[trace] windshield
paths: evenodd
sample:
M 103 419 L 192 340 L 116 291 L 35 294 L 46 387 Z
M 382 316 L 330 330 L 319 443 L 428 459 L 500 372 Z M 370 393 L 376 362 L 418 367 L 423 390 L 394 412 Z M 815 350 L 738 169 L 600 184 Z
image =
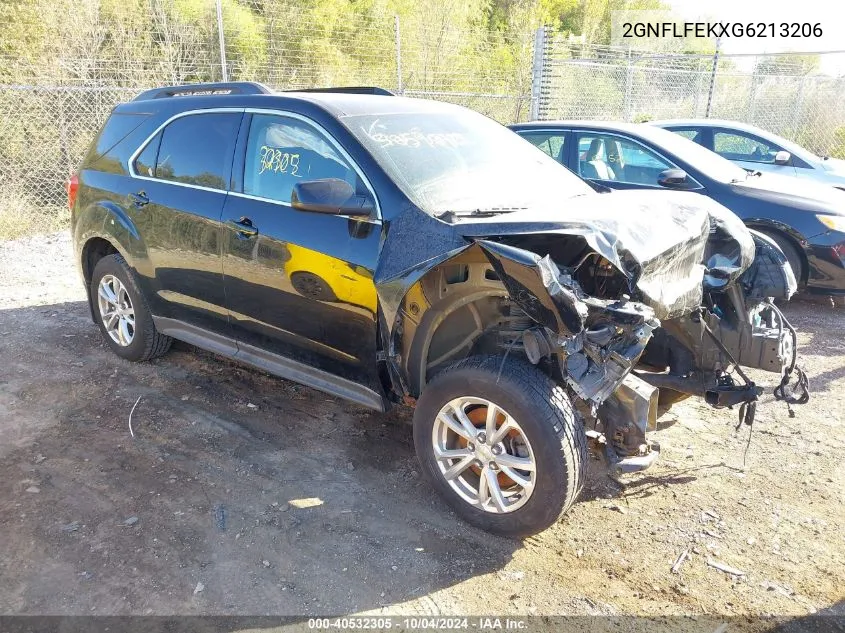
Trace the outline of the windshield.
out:
M 496 213 L 542 205 L 594 192 L 587 184 L 553 159 L 506 128 L 482 115 L 459 107 L 448 107 L 432 111 L 348 116 L 342 120 L 409 198 L 425 212 L 435 215 L 446 213 Z
M 748 172 L 726 159 L 696 143 L 680 135 L 661 128 L 640 124 L 640 132 L 643 137 L 669 152 L 681 158 L 690 165 L 712 179 L 726 183 L 746 180 Z

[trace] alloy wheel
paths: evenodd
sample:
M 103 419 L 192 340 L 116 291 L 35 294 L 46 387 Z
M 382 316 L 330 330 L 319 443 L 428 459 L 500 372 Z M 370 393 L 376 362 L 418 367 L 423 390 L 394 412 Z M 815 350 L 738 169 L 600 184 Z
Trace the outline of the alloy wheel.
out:
M 98 306 L 103 325 L 110 338 L 119 345 L 125 347 L 132 343 L 135 333 L 135 313 L 127 290 L 123 283 L 115 275 L 104 275 L 100 281 L 98 288 Z
M 432 440 L 435 459 L 440 473 L 455 492 L 469 504 L 490 513 L 508 513 L 517 510 L 527 502 L 535 488 L 537 469 L 533 450 L 523 430 L 515 419 L 502 408 L 487 399 L 466 396 L 454 399 L 441 408 L 433 425 Z

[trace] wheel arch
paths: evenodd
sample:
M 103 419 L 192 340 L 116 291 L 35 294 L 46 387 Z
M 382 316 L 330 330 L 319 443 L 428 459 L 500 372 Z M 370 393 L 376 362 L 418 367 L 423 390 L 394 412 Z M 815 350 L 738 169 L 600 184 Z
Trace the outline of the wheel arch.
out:
M 101 258 L 114 253 L 120 254 L 130 267 L 137 270 L 149 261 L 146 255 L 146 247 L 134 223 L 121 206 L 111 201 L 103 201 L 86 206 L 75 219 L 73 225 L 74 243 L 76 247 L 76 265 L 87 289 L 90 284 L 95 266 Z M 90 295 L 88 298 L 93 317 L 93 307 Z
M 511 304 L 507 290 L 496 274 L 489 260 L 477 249 L 470 249 L 433 267 L 409 287 L 402 300 L 397 314 L 391 342 L 392 356 L 403 378 L 408 395 L 417 398 L 426 384 L 439 369 L 470 354 L 474 346 L 483 335 L 495 334 L 502 321 L 501 306 Z
M 806 238 L 799 232 L 791 226 L 773 220 L 761 219 L 750 219 L 745 222 L 748 227 L 771 237 L 777 236 L 782 238 L 793 247 L 794 247 L 801 261 L 801 278 L 797 280 L 800 285 L 806 284 L 809 274 L 809 258 L 805 244 L 807 244 Z

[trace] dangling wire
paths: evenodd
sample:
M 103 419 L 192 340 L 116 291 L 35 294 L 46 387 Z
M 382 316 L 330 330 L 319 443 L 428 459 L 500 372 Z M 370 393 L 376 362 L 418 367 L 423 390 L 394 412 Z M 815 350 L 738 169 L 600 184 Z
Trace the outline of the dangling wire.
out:
M 738 432 L 743 425 L 749 426 L 749 431 L 746 445 L 743 456 L 743 467 L 745 467 L 747 455 L 751 440 L 753 429 L 753 424 L 755 419 L 757 402 L 755 401 L 742 403 L 739 410 L 739 419 L 735 430 Z
M 779 318 L 781 322 L 790 332 L 792 339 L 792 356 L 789 366 L 785 369 L 780 383 L 773 391 L 774 399 L 785 401 L 790 419 L 796 417 L 791 404 L 804 404 L 809 401 L 809 380 L 805 372 L 800 368 L 796 366 L 798 345 L 797 332 L 774 303 L 770 301 L 769 306 Z M 794 385 L 789 384 L 793 372 L 798 376 Z
M 496 384 L 498 384 L 502 373 L 505 362 L 511 350 L 517 341 L 520 336 L 515 336 L 511 341 L 506 350 L 501 362 L 499 370 L 497 375 Z

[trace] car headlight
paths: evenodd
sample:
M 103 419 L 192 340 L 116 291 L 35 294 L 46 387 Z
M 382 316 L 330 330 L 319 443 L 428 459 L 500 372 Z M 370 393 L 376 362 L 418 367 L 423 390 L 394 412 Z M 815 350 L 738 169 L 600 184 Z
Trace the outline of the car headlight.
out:
M 841 232 L 845 232 L 845 216 L 833 215 L 816 215 L 816 218 L 829 229 Z

